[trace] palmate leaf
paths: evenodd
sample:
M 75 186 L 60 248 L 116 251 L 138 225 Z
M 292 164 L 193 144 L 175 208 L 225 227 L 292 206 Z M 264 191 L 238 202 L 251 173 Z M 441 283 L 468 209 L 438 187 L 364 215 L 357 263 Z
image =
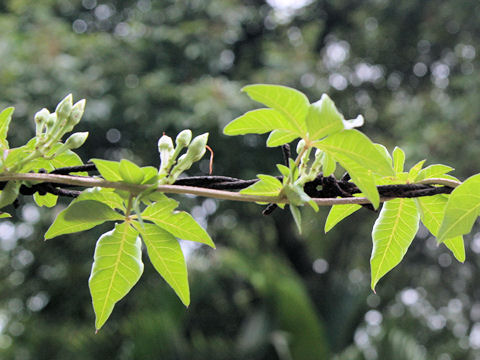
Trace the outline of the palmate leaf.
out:
M 417 208 L 413 199 L 404 198 L 396 199 L 385 202 L 378 218 L 375 223 L 372 233 L 373 242 L 373 246 L 371 258 L 371 286 L 373 290 L 380 279 L 398 264 L 403 258 L 416 234 L 419 224 L 419 216 Z
M 257 84 L 255 85 L 249 85 L 242 88 L 242 91 L 246 92 L 250 98 L 280 112 L 287 120 L 290 125 L 290 129 L 294 130 L 298 135 L 300 137 L 305 137 L 307 130 L 305 119 L 310 104 L 307 97 L 302 93 L 294 89 L 285 86 L 262 84 Z
M 338 111 L 333 102 L 326 94 L 323 94 L 320 100 L 310 105 L 306 119 L 308 134 L 310 140 L 318 140 L 326 136 L 339 132 L 344 129 L 343 118 L 342 114 Z
M 332 229 L 335 225 L 361 208 L 361 205 L 355 204 L 343 204 L 339 205 L 333 205 L 327 217 L 324 229 L 325 233 Z
M 6 140 L 9 127 L 9 126 L 14 109 L 13 107 L 9 107 L 0 112 L 0 150 L 8 149 L 9 147 L 8 141 Z
M 212 240 L 208 234 L 194 219 L 191 215 L 183 211 L 172 211 L 178 206 L 178 202 L 165 196 L 157 197 L 157 202 L 147 207 L 141 214 L 142 219 L 150 221 L 175 236 L 181 239 L 203 243 L 215 249 L 215 246 Z
M 442 243 L 445 239 L 452 238 L 469 233 L 471 230 L 475 221 L 480 213 L 480 195 L 479 191 L 480 187 L 480 173 L 469 178 L 456 188 L 453 191 L 450 195 L 446 206 L 445 213 L 442 223 L 438 232 L 437 241 Z
M 190 302 L 190 297 L 187 273 L 187 269 L 185 261 L 179 242 L 172 234 L 153 224 L 145 223 L 142 228 L 139 224 L 135 226 L 139 231 L 146 246 L 149 258 L 155 268 L 176 293 L 184 304 L 188 306 Z
M 96 246 L 93 264 L 89 281 L 89 285 L 94 309 L 96 316 L 96 321 L 95 325 L 97 330 L 101 328 L 112 312 L 115 304 L 126 295 L 137 282 L 142 274 L 144 266 L 141 257 L 141 242 L 138 236 L 138 232 L 128 223 L 125 222 L 117 224 L 113 230 L 102 235 L 99 239 Z
M 394 171 L 391 162 L 387 161 L 383 155 L 379 151 L 369 138 L 357 130 L 351 129 L 353 130 L 346 130 L 332 135 L 323 140 L 315 142 L 314 146 L 330 154 L 336 159 L 340 156 L 350 159 L 366 169 L 370 170 L 375 173 L 385 176 L 390 176 L 394 175 Z
M 45 239 L 50 239 L 63 234 L 73 233 L 90 229 L 106 221 L 123 220 L 124 216 L 114 211 L 107 205 L 101 202 L 92 200 L 79 201 L 75 200 L 64 210 L 58 214 L 54 222 L 45 234 Z
M 437 195 L 433 196 L 428 196 L 415 199 L 420 209 L 420 213 L 422 222 L 429 231 L 435 236 L 437 236 L 444 214 L 448 198 L 444 195 Z M 465 250 L 463 237 L 460 235 L 446 240 L 443 242 L 454 255 L 457 260 L 461 262 L 465 262 Z

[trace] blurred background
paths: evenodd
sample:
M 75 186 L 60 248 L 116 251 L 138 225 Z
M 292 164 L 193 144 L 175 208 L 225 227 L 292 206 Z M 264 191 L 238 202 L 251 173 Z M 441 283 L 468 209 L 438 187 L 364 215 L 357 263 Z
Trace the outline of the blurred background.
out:
M 349 0 L 326 1 L 289 0 L 131 0 L 6 0 L 0 1 L 0 108 L 16 106 L 9 136 L 11 146 L 20 146 L 34 134 L 33 114 L 44 106 L 52 109 L 68 93 L 87 100 L 87 111 L 77 131 L 90 131 L 90 137 L 79 153 L 85 161 L 94 157 L 116 160 L 127 158 L 141 165 L 159 165 L 156 142 L 164 131 L 170 136 L 187 127 L 198 133 L 210 131 L 210 145 L 215 151 L 214 174 L 250 178 L 259 173 L 276 174 L 275 164 L 282 159 L 280 149 L 265 149 L 265 136 L 225 137 L 222 132 L 223 125 L 246 111 L 260 106 L 239 91 L 244 84 L 271 83 L 297 87 L 314 101 L 327 92 L 348 119 L 362 113 L 367 121 L 362 130 L 376 142 L 384 143 L 391 152 L 396 144 L 406 150 L 408 166 L 427 157 L 427 165 L 439 162 L 456 167 L 455 175 L 462 179 L 480 171 L 480 79 L 478 50 L 480 45 L 480 3 L 468 0 L 423 1 Z M 299 236 L 288 212 L 278 211 L 266 218 L 258 205 L 182 197 L 182 204 L 208 229 L 218 249 L 186 246 L 193 304 L 186 310 L 165 282 L 156 273 L 144 254 L 145 271 L 139 283 L 116 307 L 105 327 L 95 336 L 94 316 L 87 285 L 96 238 L 112 224 L 71 236 L 63 236 L 45 243 L 42 236 L 64 203 L 51 210 L 35 207 L 31 198 L 23 198 L 12 219 L 0 221 L 0 359 L 79 359 L 301 359 L 393 359 L 480 360 L 480 227 L 466 237 L 467 261 L 459 265 L 444 246 L 438 246 L 425 228 L 420 230 L 403 262 L 380 282 L 374 295 L 369 286 L 370 233 L 376 214 L 363 209 L 325 235 L 323 230 L 327 209 L 316 214 L 305 208 L 303 236 Z M 206 159 L 188 173 L 199 176 L 209 171 Z

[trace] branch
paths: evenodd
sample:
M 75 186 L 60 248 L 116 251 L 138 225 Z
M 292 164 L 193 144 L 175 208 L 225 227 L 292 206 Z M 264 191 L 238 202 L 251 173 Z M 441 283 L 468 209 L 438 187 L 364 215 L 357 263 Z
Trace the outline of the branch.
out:
M 136 195 L 149 188 L 149 185 L 138 185 L 121 182 L 111 182 L 100 178 L 79 176 L 38 173 L 19 173 L 17 174 L 4 174 L 0 175 L 0 182 L 13 181 L 27 181 L 84 187 L 99 187 L 112 188 L 127 191 Z M 278 197 L 249 195 L 228 191 L 195 186 L 175 185 L 161 185 L 157 187 L 157 191 L 165 193 L 186 194 L 225 200 L 249 202 L 276 203 L 287 203 L 286 199 Z M 391 193 L 392 189 L 396 189 L 397 195 L 393 196 L 383 196 L 380 199 L 381 203 L 398 197 L 414 197 L 432 195 L 450 192 L 461 183 L 452 180 L 442 179 L 427 179 L 421 181 L 421 184 L 390 185 L 384 186 L 377 186 L 381 195 L 385 194 L 386 190 Z M 326 206 L 342 204 L 370 204 L 370 201 L 364 197 L 346 197 L 342 198 L 332 197 L 323 198 L 315 197 L 313 199 L 319 206 Z M 339 186 L 348 184 L 349 193 L 358 193 L 359 191 L 354 184 L 338 181 Z M 432 187 L 427 185 L 433 184 L 444 185 L 444 187 Z M 242 180 L 234 179 L 246 183 L 250 183 L 254 180 Z M 222 177 L 216 177 L 217 183 L 221 183 Z M 319 179 L 329 179 L 320 175 Z M 404 193 L 397 193 L 402 189 Z M 230 183 L 233 181 L 226 181 Z

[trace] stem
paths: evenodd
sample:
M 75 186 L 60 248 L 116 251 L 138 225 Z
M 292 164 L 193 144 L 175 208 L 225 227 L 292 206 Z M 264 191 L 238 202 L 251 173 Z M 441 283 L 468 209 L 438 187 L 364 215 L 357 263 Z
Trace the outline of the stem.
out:
M 99 178 L 35 173 L 21 173 L 19 174 L 4 174 L 0 175 L 0 182 L 9 181 L 26 181 L 45 182 L 85 187 L 99 187 L 112 188 L 127 191 L 134 196 L 151 187 L 151 185 L 139 185 L 120 182 L 110 182 Z M 186 194 L 232 201 L 271 203 L 288 203 L 287 199 L 283 197 L 247 195 L 234 192 L 189 186 L 173 185 L 159 185 L 156 190 L 165 193 Z M 321 206 L 326 206 L 342 204 L 370 204 L 370 201 L 364 197 L 352 197 L 350 198 L 313 198 L 314 202 Z M 445 179 L 425 179 L 418 183 L 423 183 L 444 185 L 454 187 L 458 186 L 460 183 L 456 181 Z M 394 199 L 394 197 L 383 197 L 379 200 L 382 202 Z
M 431 179 L 426 179 L 416 182 L 418 184 L 424 184 L 426 185 L 431 184 L 435 184 L 447 186 L 453 188 L 455 188 L 462 184 L 461 183 L 461 182 L 455 180 L 439 178 L 429 178 Z

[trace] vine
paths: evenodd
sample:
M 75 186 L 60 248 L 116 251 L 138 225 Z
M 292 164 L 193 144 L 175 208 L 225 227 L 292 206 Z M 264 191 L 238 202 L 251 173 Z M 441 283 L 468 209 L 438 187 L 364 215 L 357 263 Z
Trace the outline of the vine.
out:
M 243 90 L 250 98 L 268 107 L 247 112 L 229 123 L 224 130 L 225 135 L 268 134 L 267 147 L 282 146 L 285 162 L 276 166 L 280 175 L 258 174 L 257 179 L 245 180 L 222 176 L 181 177 L 192 165 L 203 157 L 207 149 L 208 133 L 193 137 L 191 130 L 180 131 L 175 140 L 164 134 L 158 141 L 160 168 L 151 166 L 141 167 L 125 159 L 118 162 L 92 158 L 86 165 L 73 151 L 86 141 L 88 132 L 74 133 L 62 142 L 63 137 L 74 129 L 83 115 L 85 99 L 74 104 L 71 95 L 62 100 L 52 114 L 44 108 L 35 115 L 36 135 L 23 146 L 10 149 L 6 137 L 14 108 L 6 108 L 0 115 L 0 209 L 14 203 L 19 195 L 32 195 L 39 206 L 54 207 L 59 196 L 74 198 L 67 208 L 59 213 L 45 235 L 46 239 L 90 229 L 107 221 L 115 222 L 112 230 L 102 235 L 97 241 L 89 284 L 98 330 L 105 324 L 117 302 L 123 298 L 139 280 L 143 271 L 142 241 L 153 265 L 187 307 L 190 301 L 186 263 L 177 239 L 194 241 L 215 247 L 208 233 L 187 212 L 175 210 L 179 203 L 165 195 L 171 193 L 196 195 L 226 200 L 255 202 L 267 205 L 263 212 L 266 216 L 276 209 L 288 207 L 301 233 L 301 207 L 308 205 L 316 211 L 322 206 L 332 206 L 325 224 L 325 232 L 362 207 L 376 211 L 383 204 L 372 231 L 371 286 L 374 291 L 379 280 L 401 262 L 416 234 L 420 222 L 463 263 L 465 256 L 463 235 L 469 233 L 480 212 L 480 173 L 462 182 L 449 174 L 454 168 L 439 164 L 424 167 L 425 159 L 408 170 L 404 169 L 405 153 L 397 146 L 391 154 L 383 145 L 374 143 L 356 128 L 363 125 L 363 116 L 346 121 L 327 94 L 311 104 L 303 93 L 284 86 L 260 84 L 246 86 Z M 297 139 L 296 156 L 291 158 L 289 143 Z M 339 180 L 334 176 L 339 166 L 347 172 Z M 10 217 L 4 211 L 0 217 Z

